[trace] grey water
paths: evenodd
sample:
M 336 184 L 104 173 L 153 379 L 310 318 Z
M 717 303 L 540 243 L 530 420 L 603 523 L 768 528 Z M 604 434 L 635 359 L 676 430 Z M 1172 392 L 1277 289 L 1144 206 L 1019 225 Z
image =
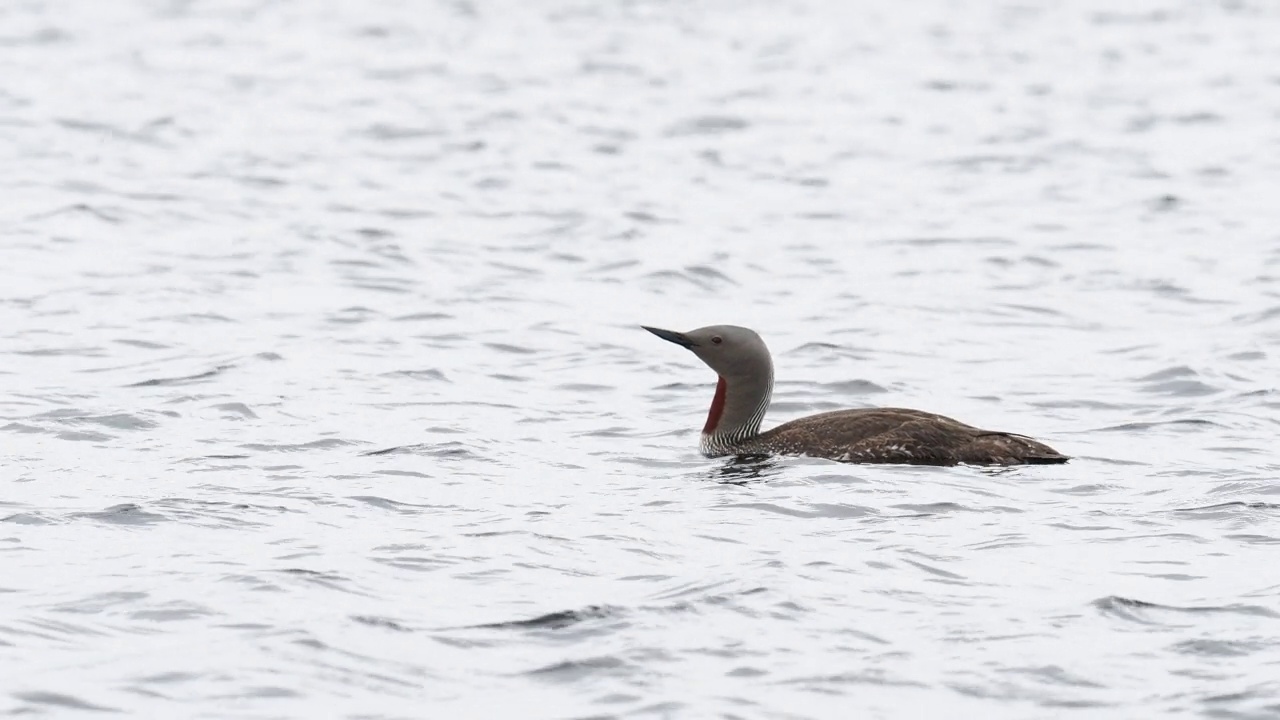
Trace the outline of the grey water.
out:
M 14 0 L 0 10 L 0 715 L 274 718 L 1107 718 L 1280 717 L 1280 6 L 1259 0 L 827 1 Z M 766 425 L 842 407 L 909 406 L 1036 437 L 1075 458 L 1069 465 L 997 469 L 844 465 L 799 457 L 750 462 L 701 458 L 696 443 L 716 378 L 690 354 L 639 329 L 640 323 L 682 330 L 724 322 L 754 327 L 774 351 L 778 384 Z

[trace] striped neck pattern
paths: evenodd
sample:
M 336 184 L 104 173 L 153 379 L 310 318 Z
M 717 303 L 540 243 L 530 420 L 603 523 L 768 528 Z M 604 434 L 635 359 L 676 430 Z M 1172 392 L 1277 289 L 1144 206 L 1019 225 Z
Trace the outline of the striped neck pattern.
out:
M 727 412 L 722 416 L 714 429 L 702 432 L 700 440 L 700 451 L 708 457 L 714 457 L 746 452 L 750 452 L 750 441 L 759 435 L 760 427 L 770 403 L 773 383 L 772 367 L 767 380 L 757 392 L 761 393 L 752 404 L 749 398 L 732 397 L 736 392 L 751 391 L 737 384 L 730 384 L 725 390 L 729 396 L 726 400 L 726 407 L 743 408 L 736 418 Z

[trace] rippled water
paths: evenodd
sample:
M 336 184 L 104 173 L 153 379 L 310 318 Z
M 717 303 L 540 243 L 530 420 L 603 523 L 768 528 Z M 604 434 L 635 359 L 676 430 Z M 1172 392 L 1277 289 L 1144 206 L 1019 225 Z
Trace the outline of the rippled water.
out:
M 1280 169 L 1280 12 L 1273 3 L 1176 1 L 1031 3 L 873 2 L 244 2 L 23 0 L 0 7 L 0 458 L 0 712 L 66 716 L 114 709 L 138 717 L 1159 717 L 1259 718 L 1280 715 L 1280 452 L 1280 237 L 1276 179 Z M 678 329 L 730 322 L 757 328 L 774 350 L 779 384 L 767 426 L 814 411 L 872 405 L 912 406 L 1038 437 L 1077 459 L 1067 466 L 1002 469 L 849 466 L 802 458 L 747 464 L 700 458 L 695 446 L 715 377 L 689 354 L 638 329 L 639 322 Z

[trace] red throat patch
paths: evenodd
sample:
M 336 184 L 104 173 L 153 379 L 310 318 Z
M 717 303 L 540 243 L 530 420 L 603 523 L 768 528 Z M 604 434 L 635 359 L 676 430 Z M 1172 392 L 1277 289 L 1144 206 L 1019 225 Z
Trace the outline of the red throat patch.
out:
M 702 432 L 706 434 L 713 432 L 717 427 L 723 413 L 727 391 L 727 381 L 722 377 L 720 377 L 717 386 L 716 391 L 709 412 L 707 420 Z

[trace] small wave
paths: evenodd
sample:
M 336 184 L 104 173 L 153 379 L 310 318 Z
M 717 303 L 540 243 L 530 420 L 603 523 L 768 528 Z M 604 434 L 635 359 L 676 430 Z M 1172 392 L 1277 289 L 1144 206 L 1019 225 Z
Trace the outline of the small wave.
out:
M 362 442 L 335 438 L 327 438 L 304 443 L 292 444 L 280 444 L 248 443 L 237 446 L 245 449 L 266 452 L 301 452 L 334 448 L 362 444 Z
M 179 386 L 197 383 L 217 376 L 235 367 L 231 364 L 217 366 L 213 369 L 191 375 L 150 379 L 126 385 L 127 387 Z
M 737 508 L 759 510 L 776 514 L 805 518 L 857 518 L 880 515 L 880 511 L 870 507 L 851 504 L 819 503 L 811 503 L 807 505 L 807 509 L 788 507 L 774 503 L 757 502 L 755 503 L 732 503 L 721 506 L 727 508 Z
M 628 670 L 633 668 L 631 664 L 611 656 L 600 656 L 578 660 L 568 660 L 537 668 L 523 673 L 526 675 L 568 682 L 603 673 L 613 673 L 624 669 Z
M 488 460 L 490 459 L 480 455 L 462 443 L 457 441 L 444 442 L 446 443 L 432 444 L 424 443 L 392 447 L 361 453 L 362 456 L 368 457 L 405 454 L 429 456 L 438 458 Z
M 392 630 L 399 632 L 415 632 L 412 628 L 406 626 L 399 622 L 389 618 L 365 615 L 354 615 L 350 618 L 356 622 L 368 626 Z
M 1186 426 L 1199 427 L 1207 426 L 1222 427 L 1219 423 L 1207 420 L 1195 418 L 1188 418 L 1165 421 L 1134 422 L 1098 428 L 1090 432 L 1120 432 L 1143 431 L 1164 427 L 1170 427 L 1176 429 L 1182 429 Z
M 1271 643 L 1260 641 L 1238 641 L 1215 639 L 1195 639 L 1177 643 L 1172 647 L 1175 651 L 1185 654 L 1212 657 L 1243 657 L 1260 650 L 1266 650 L 1274 647 Z
M 749 123 L 744 119 L 731 116 L 699 116 L 680 121 L 667 128 L 665 135 L 670 137 L 716 135 L 745 130 L 749 127 Z
M 470 628 L 483 629 L 559 630 L 589 621 L 619 617 L 626 613 L 623 608 L 607 605 L 593 605 L 577 610 L 568 610 L 553 612 L 527 619 L 505 621 L 468 626 Z
M 123 525 L 148 525 L 170 520 L 166 516 L 145 511 L 137 504 L 127 503 L 109 507 L 101 511 L 72 513 L 69 517 L 87 519 Z
M 1195 606 L 1187 607 L 1171 606 L 1118 596 L 1106 596 L 1090 603 L 1105 615 L 1135 623 L 1147 625 L 1161 625 L 1168 624 L 1155 619 L 1157 614 L 1173 614 L 1181 616 L 1190 616 L 1220 614 L 1234 614 L 1273 618 L 1280 618 L 1280 614 L 1263 606 L 1235 604 L 1219 606 Z
M 51 706 L 62 709 L 98 712 L 121 712 L 119 709 L 95 704 L 67 694 L 43 691 L 15 692 L 14 697 L 25 702 L 37 705 Z
M 417 514 L 415 509 L 449 509 L 456 506 L 445 506 L 407 503 L 377 496 L 350 496 L 349 499 L 365 503 L 372 506 L 407 514 Z
M 1269 511 L 1280 510 L 1280 503 L 1235 501 L 1203 506 L 1184 508 L 1176 508 L 1172 512 L 1195 513 L 1211 513 L 1226 516 L 1234 513 L 1228 511 L 1243 510 L 1264 510 Z

